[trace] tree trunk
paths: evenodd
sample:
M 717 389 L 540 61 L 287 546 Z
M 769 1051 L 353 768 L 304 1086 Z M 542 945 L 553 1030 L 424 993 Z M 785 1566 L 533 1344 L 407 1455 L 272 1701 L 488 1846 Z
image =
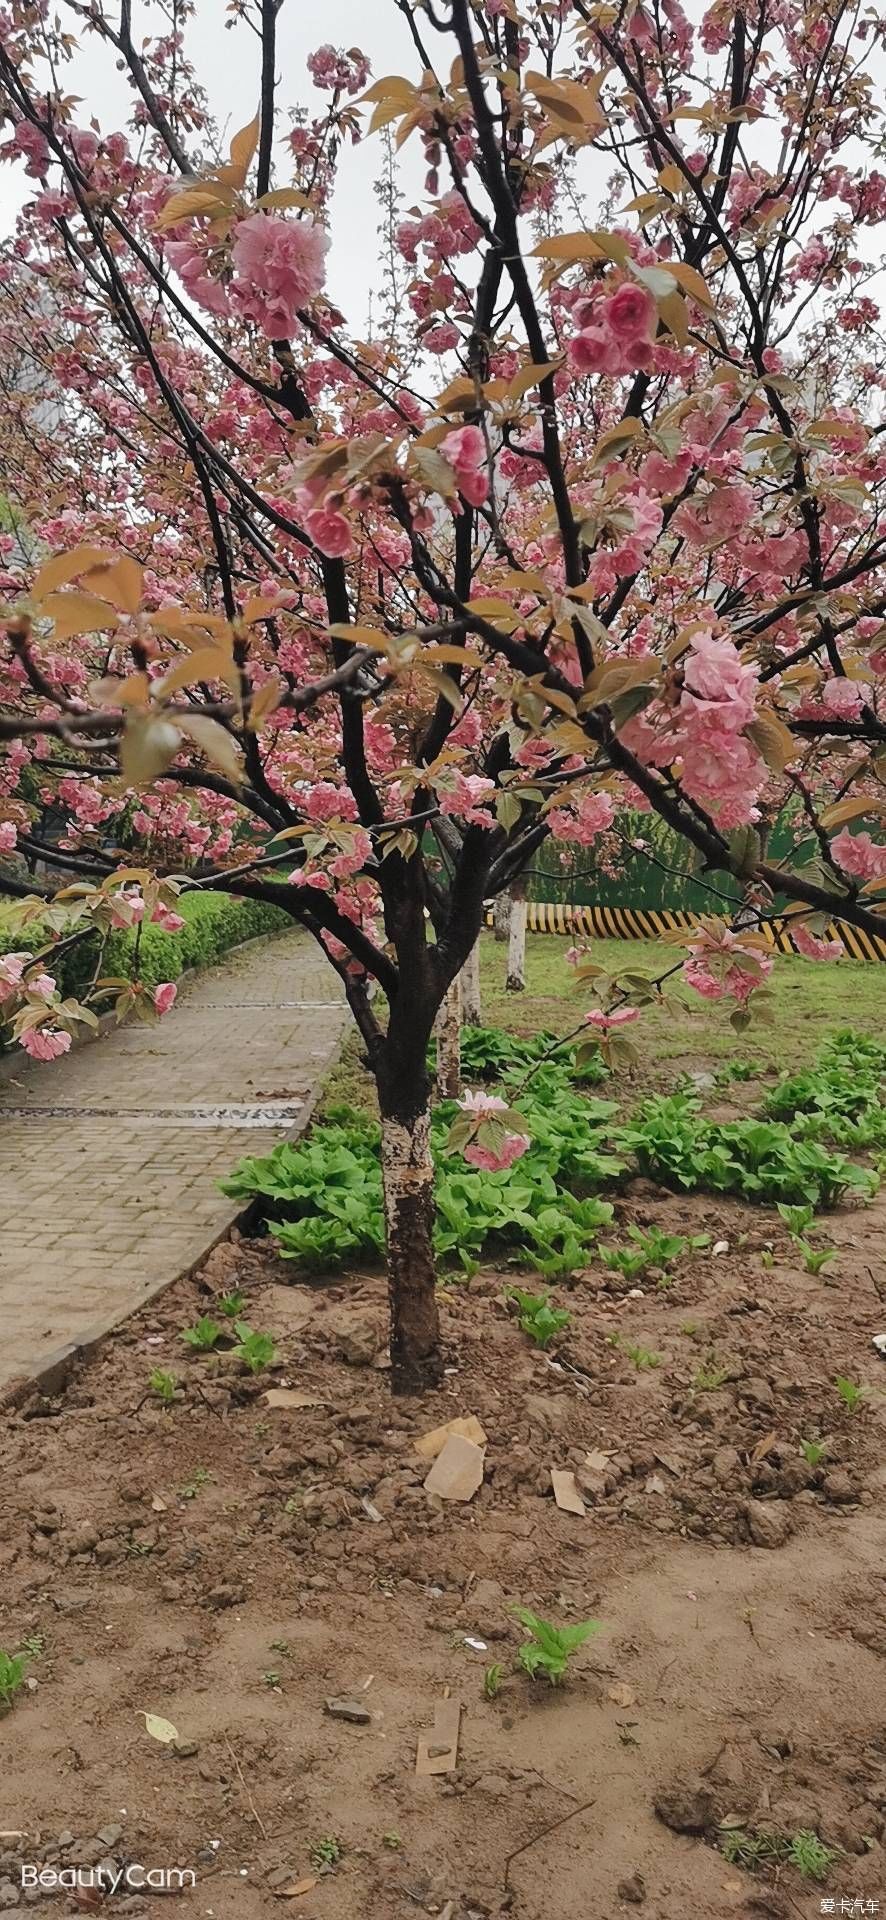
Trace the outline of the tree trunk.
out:
M 460 1035 L 461 1023 L 461 976 L 457 975 L 450 986 L 441 1005 L 436 1024 L 437 1066 L 436 1078 L 438 1095 L 442 1099 L 458 1099 L 462 1092 Z
M 434 1213 L 433 1170 L 429 1144 L 430 1107 L 426 1077 L 419 1106 L 380 1087 L 382 1118 L 382 1164 L 391 1324 L 391 1376 L 393 1393 L 419 1393 L 439 1382 L 444 1368 L 440 1348 L 432 1233 Z
M 511 901 L 510 894 L 505 891 L 496 897 L 493 910 L 493 924 L 494 938 L 497 943 L 503 943 L 508 937 Z
M 482 1025 L 482 1011 L 480 969 L 480 936 L 478 936 L 461 971 L 462 1024 L 476 1026 Z
M 508 965 L 505 991 L 512 992 L 525 991 L 525 954 L 527 911 L 525 884 L 514 886 L 512 890 L 509 926 Z

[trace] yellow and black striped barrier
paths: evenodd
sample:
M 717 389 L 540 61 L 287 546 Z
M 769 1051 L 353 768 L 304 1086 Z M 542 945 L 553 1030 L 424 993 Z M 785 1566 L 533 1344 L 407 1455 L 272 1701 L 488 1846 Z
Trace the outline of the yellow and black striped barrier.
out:
M 528 930 L 534 932 L 622 939 L 655 939 L 675 930 L 690 930 L 701 923 L 701 915 L 681 910 L 578 905 L 529 901 L 527 922 Z M 850 957 L 868 961 L 886 962 L 886 935 L 881 939 L 841 921 L 833 921 L 826 928 L 826 938 L 840 941 Z M 788 924 L 783 918 L 763 922 L 762 931 L 769 944 L 784 953 L 796 952 Z M 493 914 L 489 911 L 486 924 L 492 924 Z

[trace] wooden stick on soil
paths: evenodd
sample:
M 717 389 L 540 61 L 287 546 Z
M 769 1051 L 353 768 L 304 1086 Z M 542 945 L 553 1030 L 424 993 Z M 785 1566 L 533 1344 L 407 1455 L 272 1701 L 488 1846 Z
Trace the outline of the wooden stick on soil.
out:
M 229 1738 L 225 1735 L 225 1742 L 249 1805 L 250 1810 L 263 1839 L 267 1842 L 268 1836 L 267 1831 L 258 1812 L 246 1781 L 238 1758 Z

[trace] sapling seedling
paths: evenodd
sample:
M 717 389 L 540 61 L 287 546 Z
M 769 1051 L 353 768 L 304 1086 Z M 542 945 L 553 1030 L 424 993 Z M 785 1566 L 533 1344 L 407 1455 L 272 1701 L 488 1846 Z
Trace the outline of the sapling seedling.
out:
M 807 1440 L 801 1442 L 801 1454 L 809 1466 L 814 1469 L 818 1467 L 827 1455 L 827 1443 L 823 1441 Z
M 646 1348 L 641 1344 L 635 1344 L 623 1343 L 624 1352 L 632 1361 L 638 1371 L 655 1370 L 663 1364 L 663 1356 L 655 1351 Z
M 699 1367 L 694 1377 L 693 1384 L 697 1391 L 717 1391 L 729 1378 L 731 1370 L 729 1366 L 718 1363 L 712 1353 L 703 1365 Z
M 566 1674 L 569 1661 L 578 1648 L 601 1628 L 597 1620 L 587 1620 L 572 1626 L 558 1627 L 540 1618 L 530 1608 L 514 1607 L 514 1615 L 531 1636 L 518 1650 L 519 1663 L 532 1679 L 544 1674 L 551 1685 L 560 1685 Z
M 817 1229 L 812 1204 L 801 1204 L 789 1205 L 779 1201 L 777 1211 L 787 1227 L 792 1238 Z
M 854 1382 L 845 1376 L 838 1376 L 835 1383 L 840 1398 L 850 1413 L 856 1411 L 867 1393 L 867 1387 Z
M 238 1343 L 232 1350 L 235 1356 L 245 1364 L 251 1373 L 255 1373 L 270 1365 L 276 1357 L 276 1345 L 272 1336 L 254 1331 L 244 1322 L 238 1320 L 235 1324 L 235 1331 L 238 1337 Z
M 211 1316 L 203 1315 L 191 1326 L 182 1330 L 181 1335 L 182 1341 L 197 1351 L 211 1351 L 222 1336 L 223 1329 Z
M 194 1471 L 190 1479 L 179 1488 L 178 1497 L 183 1500 L 191 1501 L 197 1498 L 201 1490 L 208 1482 L 210 1478 L 209 1471 L 199 1465 Z
M 327 1834 L 319 1837 L 311 1846 L 309 1854 L 311 1863 L 316 1869 L 328 1871 L 334 1868 L 344 1856 L 344 1845 L 335 1834 Z
M 246 1298 L 242 1290 L 236 1289 L 221 1295 L 217 1303 L 219 1310 L 226 1318 L 234 1320 L 241 1316 L 246 1304 Z
M 504 1667 L 502 1663 L 494 1663 L 486 1668 L 483 1678 L 483 1694 L 485 1699 L 492 1702 L 500 1692 L 504 1676 Z
M 835 1248 L 815 1249 L 810 1242 L 798 1234 L 792 1238 L 795 1245 L 802 1254 L 804 1267 L 807 1272 L 816 1275 L 837 1258 L 837 1253 Z
M 787 1859 L 803 1877 L 819 1882 L 825 1879 L 829 1870 L 840 1856 L 840 1849 L 831 1848 L 824 1844 L 816 1833 L 810 1830 L 799 1830 L 790 1838 Z
M 168 1407 L 173 1404 L 178 1387 L 178 1380 L 176 1375 L 172 1372 L 161 1369 L 156 1369 L 149 1375 L 148 1384 L 149 1391 L 155 1395 L 162 1405 Z
M 382 1843 L 385 1848 L 392 1851 L 399 1851 L 403 1845 L 402 1839 L 398 1832 L 392 1830 L 382 1835 Z
M 24 1685 L 26 1665 L 26 1658 L 22 1652 L 12 1655 L 0 1650 L 0 1713 L 5 1713 L 10 1709 L 17 1695 Z
M 566 1310 L 551 1308 L 548 1293 L 536 1295 L 515 1287 L 507 1289 L 507 1297 L 515 1301 L 518 1309 L 518 1325 L 538 1347 L 546 1348 L 556 1336 L 570 1324 L 571 1316 Z

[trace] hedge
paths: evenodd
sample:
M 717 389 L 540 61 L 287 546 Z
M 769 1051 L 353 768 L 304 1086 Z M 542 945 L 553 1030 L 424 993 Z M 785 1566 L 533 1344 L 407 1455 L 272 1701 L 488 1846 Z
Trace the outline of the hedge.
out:
M 102 975 L 135 978 L 151 989 L 163 981 L 175 981 L 187 970 L 204 968 L 218 962 L 228 950 L 254 937 L 284 930 L 294 925 L 288 913 L 261 902 L 236 899 L 221 893 L 208 891 L 183 895 L 176 908 L 186 923 L 177 933 L 169 933 L 154 925 L 143 925 L 135 969 L 136 937 L 135 931 L 115 932 L 108 937 L 102 962 Z M 99 953 L 98 935 L 92 933 L 60 956 L 57 969 L 48 954 L 46 963 L 64 995 L 78 995 L 94 975 Z M 31 952 L 48 943 L 37 928 L 9 931 L 0 926 L 0 954 L 27 949 Z

